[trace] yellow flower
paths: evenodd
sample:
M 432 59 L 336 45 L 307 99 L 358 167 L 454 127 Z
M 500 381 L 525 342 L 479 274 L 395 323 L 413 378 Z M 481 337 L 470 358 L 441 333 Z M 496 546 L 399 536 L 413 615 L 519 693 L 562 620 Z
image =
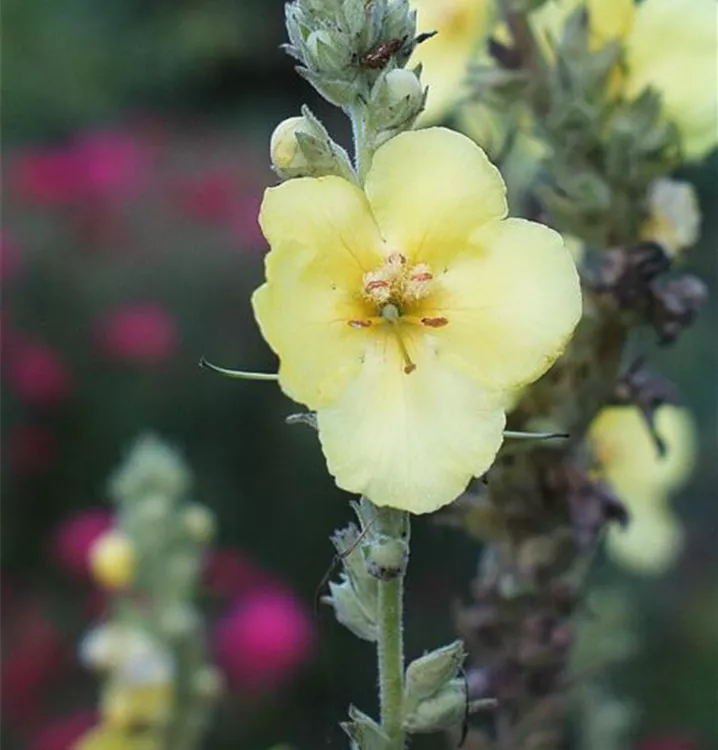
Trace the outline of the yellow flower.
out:
M 159 737 L 153 734 L 144 732 L 140 733 L 101 725 L 88 731 L 73 745 L 72 750 L 160 750 L 162 744 Z
M 623 528 L 612 527 L 607 536 L 607 550 L 611 557 L 622 566 L 640 574 L 649 575 L 661 575 L 674 564 L 683 546 L 684 532 L 680 521 L 664 502 L 654 506 L 648 501 L 640 501 L 631 507 L 632 517 L 627 527 Z
M 699 236 L 700 231 L 701 215 L 695 190 L 690 183 L 668 179 L 659 179 L 652 184 L 649 191 L 647 203 L 649 217 L 641 229 L 641 239 L 657 241 L 671 257 L 677 256 L 681 251 L 695 244 Z
M 420 32 L 438 31 L 437 35 L 418 46 L 412 56 L 409 65 L 422 64 L 422 82 L 429 87 L 426 108 L 421 116 L 420 122 L 428 124 L 440 120 L 460 98 L 470 62 L 474 59 L 476 50 L 488 34 L 496 12 L 494 0 L 412 0 L 411 5 L 417 10 L 417 27 Z
M 136 572 L 136 556 L 134 548 L 131 542 L 124 533 L 117 531 L 110 531 L 99 537 L 92 546 L 90 552 L 90 568 L 93 578 L 106 589 L 113 590 L 125 588 L 131 584 Z
M 316 411 L 319 436 L 330 470 L 341 489 L 365 495 L 376 504 L 426 514 L 452 501 L 464 490 L 471 477 L 481 475 L 491 464 L 503 439 L 505 391 L 535 380 L 558 358 L 581 315 L 581 299 L 576 268 L 559 235 L 540 224 L 506 218 L 505 185 L 482 151 L 465 136 L 438 127 L 399 135 L 377 150 L 363 190 L 338 177 L 294 179 L 266 191 L 259 220 L 272 249 L 266 259 L 267 282 L 253 294 L 254 311 L 264 336 L 280 359 L 279 382 L 286 394 Z
M 682 137 L 685 155 L 691 160 L 699 160 L 714 148 L 718 140 L 718 83 L 716 70 L 718 43 L 718 14 L 715 0 L 646 0 L 637 7 L 635 23 L 626 40 L 628 77 L 627 86 L 629 94 L 636 95 L 647 86 L 652 86 L 662 94 L 663 108 L 667 119 L 675 123 Z
M 633 498 L 652 500 L 668 496 L 683 485 L 691 473 L 695 459 L 696 447 L 695 429 L 688 410 L 671 405 L 662 405 L 656 413 L 656 431 L 666 445 L 666 454 L 661 456 L 639 409 L 632 406 L 615 406 L 604 408 L 594 420 L 589 429 L 588 437 L 589 447 L 598 465 L 600 474 L 613 491 L 632 508 Z
M 540 38 L 548 47 L 559 38 L 566 20 L 575 9 L 583 4 L 589 12 L 589 30 L 591 47 L 596 50 L 611 42 L 622 41 L 626 49 L 626 64 L 623 74 L 613 78 L 618 91 L 622 90 L 628 98 L 635 98 L 650 86 L 661 94 L 664 117 L 676 125 L 682 137 L 684 151 L 688 160 L 700 160 L 718 143 L 718 84 L 716 78 L 716 55 L 718 47 L 718 17 L 715 0 L 646 0 L 637 6 L 630 0 L 556 0 L 547 4 L 532 15 L 532 22 Z
M 683 532 L 680 522 L 668 505 L 669 496 L 686 481 L 692 469 L 696 453 L 694 427 L 687 410 L 665 404 L 656 412 L 656 428 L 666 447 L 666 455 L 661 457 L 638 408 L 627 406 L 607 407 L 600 412 L 589 429 L 588 442 L 602 478 L 626 505 L 631 517 L 627 528 L 610 528 L 607 537 L 608 552 L 622 565 L 642 574 L 660 574 L 674 562 L 682 546 Z

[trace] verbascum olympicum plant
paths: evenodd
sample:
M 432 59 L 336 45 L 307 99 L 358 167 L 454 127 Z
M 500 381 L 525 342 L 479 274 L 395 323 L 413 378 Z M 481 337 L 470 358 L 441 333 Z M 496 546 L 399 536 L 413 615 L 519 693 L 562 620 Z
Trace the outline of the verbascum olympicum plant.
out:
M 265 191 L 259 222 L 271 248 L 266 260 L 266 280 L 251 299 L 261 332 L 280 360 L 278 375 L 214 369 L 236 378 L 276 379 L 285 393 L 312 411 L 298 418 L 315 425 L 329 469 L 340 488 L 364 496 L 354 507 L 359 523 L 337 532 L 333 541 L 344 564 L 341 582 L 331 584 L 328 598 L 338 620 L 359 637 L 377 644 L 380 715 L 378 723 L 354 707 L 342 727 L 359 750 L 401 750 L 409 735 L 453 727 L 486 702 L 470 702 L 459 673 L 466 654 L 460 640 L 404 665 L 402 593 L 409 552 L 409 516 L 432 512 L 458 498 L 472 478 L 487 472 L 505 437 L 518 437 L 504 431 L 506 394 L 539 378 L 562 353 L 582 312 L 576 264 L 558 234 L 535 222 L 508 218 L 503 179 L 482 150 L 466 137 L 442 128 L 411 130 L 426 101 L 419 70 L 404 67 L 433 29 L 417 35 L 415 14 L 406 1 L 298 0 L 287 5 L 288 52 L 299 61 L 298 70 L 319 92 L 349 115 L 354 137 L 353 160 L 308 109 L 278 125 L 270 142 L 271 159 L 283 183 Z
M 661 442 L 659 446 L 640 410 L 634 406 L 609 406 L 600 411 L 589 428 L 587 442 L 598 475 L 624 504 L 632 519 L 625 529 L 610 528 L 607 537 L 608 550 L 617 562 L 639 573 L 659 574 L 673 563 L 681 548 L 683 535 L 680 521 L 670 508 L 669 499 L 687 481 L 695 461 L 696 443 L 695 430 L 689 413 L 684 409 L 666 403 L 655 412 L 655 432 Z
M 89 630 L 80 647 L 80 661 L 103 676 L 99 724 L 75 743 L 75 750 L 194 750 L 198 747 L 214 701 L 221 687 L 219 675 L 206 659 L 202 619 L 193 602 L 203 553 L 214 532 L 214 520 L 207 508 L 187 500 L 191 475 L 179 455 L 154 437 L 144 437 L 135 444 L 125 462 L 110 480 L 110 493 L 116 505 L 114 529 L 97 539 L 90 553 L 90 566 L 94 579 L 111 596 L 110 618 Z

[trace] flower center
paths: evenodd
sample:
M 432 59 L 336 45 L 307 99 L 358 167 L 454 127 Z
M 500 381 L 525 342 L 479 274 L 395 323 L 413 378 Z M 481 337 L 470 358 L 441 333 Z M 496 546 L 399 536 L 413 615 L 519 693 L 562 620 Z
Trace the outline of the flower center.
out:
M 399 316 L 408 305 L 424 297 L 430 292 L 433 278 L 429 267 L 426 263 L 421 263 L 410 266 L 404 256 L 399 253 L 393 253 L 387 259 L 386 263 L 377 270 L 365 274 L 363 281 L 363 296 L 369 302 L 374 304 L 380 312 L 388 305 L 395 307 Z
M 409 265 L 405 256 L 399 253 L 392 253 L 381 267 L 365 274 L 363 278 L 362 297 L 375 310 L 375 314 L 363 319 L 348 320 L 349 326 L 359 329 L 369 328 L 375 325 L 390 325 L 397 341 L 404 364 L 404 372 L 408 374 L 416 370 L 416 365 L 412 362 L 404 339 L 401 332 L 401 324 L 416 324 L 432 328 L 438 328 L 448 324 L 448 320 L 443 317 L 422 317 L 416 314 L 418 302 L 430 293 L 433 283 L 433 276 L 429 266 L 424 263 Z

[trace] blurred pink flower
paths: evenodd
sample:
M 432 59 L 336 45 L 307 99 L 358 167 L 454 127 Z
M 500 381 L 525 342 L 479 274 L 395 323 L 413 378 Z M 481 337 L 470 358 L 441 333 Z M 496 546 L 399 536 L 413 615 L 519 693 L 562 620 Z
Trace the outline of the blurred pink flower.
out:
M 17 274 L 22 264 L 21 256 L 17 246 L 11 239 L 8 233 L 4 230 L 0 230 L 0 282 L 6 282 Z
M 90 548 L 97 538 L 112 527 L 112 515 L 109 510 L 94 508 L 79 512 L 61 523 L 54 534 L 51 543 L 51 551 L 54 561 L 67 573 L 79 579 L 89 578 L 88 565 L 88 559 Z
M 178 345 L 178 334 L 174 320 L 164 308 L 156 303 L 149 302 L 126 305 L 112 311 L 99 321 L 96 330 L 96 344 L 111 359 L 128 361 L 143 365 L 156 365 L 173 355 Z
M 13 611 L 3 616 L 3 647 L 8 656 L 3 659 L 1 671 L 2 715 L 5 722 L 14 728 L 36 726 L 37 719 L 41 713 L 44 694 L 49 682 L 57 673 L 63 664 L 65 656 L 65 649 L 61 636 L 45 615 L 42 607 L 35 598 L 26 597 L 14 602 Z
M 55 350 L 47 344 L 28 340 L 21 341 L 15 340 L 8 359 L 5 363 L 7 381 L 16 394 L 29 403 L 36 406 L 53 406 L 67 398 L 71 390 L 71 382 L 69 374 L 64 364 Z
M 177 206 L 182 213 L 200 221 L 215 222 L 224 222 L 228 220 L 238 199 L 238 192 L 236 183 L 232 176 L 226 172 L 217 170 L 207 172 L 198 176 L 177 179 L 174 187 Z
M 291 593 L 272 588 L 258 590 L 237 602 L 232 608 L 215 626 L 214 637 L 214 649 L 217 663 L 224 671 L 230 685 L 241 691 L 265 690 L 276 687 L 290 677 L 309 656 L 313 641 L 313 628 L 309 617 L 304 607 Z
M 175 186 L 176 204 L 183 214 L 200 221 L 211 223 L 223 224 L 229 227 L 234 237 L 244 244 L 253 247 L 265 244 L 257 220 L 261 200 L 260 189 L 255 190 L 248 186 L 241 185 L 234 175 L 224 170 L 214 170 L 194 177 L 177 179 Z
M 24 474 L 32 474 L 38 472 L 45 471 L 51 464 L 55 454 L 56 443 L 53 435 L 47 428 L 36 425 L 21 425 L 12 429 L 7 436 L 6 442 L 10 462 L 14 471 Z
M 11 165 L 9 184 L 21 199 L 50 206 L 63 206 L 85 202 L 123 200 L 134 196 L 143 186 L 146 180 L 148 155 L 136 138 L 119 130 L 84 134 L 72 143 L 59 147 L 34 149 L 18 156 Z
M 134 136 L 118 131 L 109 131 L 84 134 L 74 145 L 74 153 L 77 167 L 83 177 L 84 188 L 88 197 L 100 195 L 105 198 L 127 199 L 137 194 L 144 185 L 147 175 L 147 164 L 148 154 Z
M 87 710 L 78 712 L 70 716 L 58 719 L 45 725 L 35 732 L 28 744 L 28 750 L 71 750 L 75 742 L 86 732 L 96 724 L 97 716 L 93 711 Z
M 251 561 L 235 549 L 213 549 L 208 551 L 204 564 L 203 578 L 205 586 L 213 595 L 229 599 L 242 596 L 253 590 L 269 585 L 269 576 L 262 571 Z

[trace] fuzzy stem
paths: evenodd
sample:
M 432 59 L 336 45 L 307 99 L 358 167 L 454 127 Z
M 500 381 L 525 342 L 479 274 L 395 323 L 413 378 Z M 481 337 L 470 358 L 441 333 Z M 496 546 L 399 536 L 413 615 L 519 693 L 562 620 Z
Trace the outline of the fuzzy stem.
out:
M 377 642 L 381 728 L 389 739 L 387 750 L 400 750 L 404 749 L 403 714 L 404 671 L 403 634 L 403 587 L 405 570 L 403 567 L 398 575 L 388 580 L 378 580 L 378 625 L 379 633 Z M 408 514 L 387 508 L 376 509 L 378 530 L 381 534 L 397 539 L 401 539 L 408 543 L 409 535 Z
M 378 661 L 381 715 L 381 726 L 390 741 L 389 750 L 401 750 L 404 746 L 404 734 L 402 728 L 403 688 L 403 667 L 404 663 L 403 652 L 402 613 L 403 575 L 392 580 L 380 582 L 378 595 L 379 617 Z

